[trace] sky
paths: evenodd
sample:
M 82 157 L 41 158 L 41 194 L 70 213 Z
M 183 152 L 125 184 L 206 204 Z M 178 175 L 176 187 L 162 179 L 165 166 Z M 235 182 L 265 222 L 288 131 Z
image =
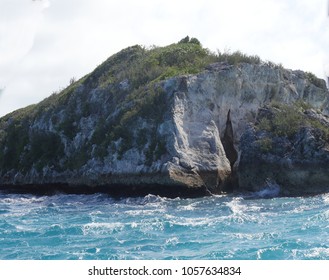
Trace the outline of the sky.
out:
M 110 56 L 124 48 L 137 44 L 148 46 L 154 45 L 163 46 L 176 42 L 188 35 L 199 39 L 203 46 L 213 51 L 234 51 L 238 50 L 251 55 L 257 54 L 264 60 L 268 60 L 278 63 L 289 69 L 309 71 L 322 78 L 329 76 L 329 9 L 328 0 L 167 0 L 0 0 L 0 116 L 22 107 L 39 102 L 53 93 L 67 86 L 71 78 L 78 79 L 90 72 Z

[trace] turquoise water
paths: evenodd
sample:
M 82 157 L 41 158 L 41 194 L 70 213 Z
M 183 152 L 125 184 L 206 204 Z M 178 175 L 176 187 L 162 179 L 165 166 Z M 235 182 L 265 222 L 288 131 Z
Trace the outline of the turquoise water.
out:
M 104 194 L 84 195 L 69 195 L 59 194 L 51 196 L 44 196 L 9 194 L 0 194 L 0 259 L 128 259 L 300 259 L 329 259 L 329 194 L 303 198 L 276 198 L 266 199 L 241 196 L 217 196 L 192 199 L 168 199 L 150 195 L 139 198 L 114 199 Z

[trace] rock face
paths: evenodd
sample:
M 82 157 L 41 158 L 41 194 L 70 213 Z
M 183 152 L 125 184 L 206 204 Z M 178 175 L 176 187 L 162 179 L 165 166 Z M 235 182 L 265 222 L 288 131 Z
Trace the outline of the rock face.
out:
M 271 152 L 264 153 L 259 143 L 264 138 L 256 133 L 254 129 L 249 129 L 243 136 L 242 140 L 245 145 L 242 145 L 243 149 L 239 169 L 239 177 L 241 184 L 241 188 L 252 191 L 260 191 L 267 183 L 267 181 L 275 182 L 280 186 L 285 186 L 282 190 L 282 194 L 287 195 L 299 195 L 312 194 L 328 190 L 328 178 L 329 155 L 328 147 L 325 147 L 318 131 L 305 128 L 299 132 L 295 139 L 291 141 L 279 138 L 272 140 Z
M 39 104 L 19 110 L 2 118 L 0 122 L 0 185 L 5 188 L 46 190 L 52 188 L 59 188 L 66 191 L 105 191 L 120 195 L 134 195 L 153 193 L 170 196 L 190 196 L 221 192 L 236 173 L 240 190 L 258 191 L 269 178 L 283 186 L 281 194 L 312 193 L 325 190 L 329 185 L 329 177 L 325 172 L 329 168 L 328 141 L 315 127 L 303 127 L 296 132 L 292 141 L 286 137 L 274 137 L 271 132 L 257 126 L 261 109 L 271 104 L 283 103 L 293 105 L 300 100 L 314 109 L 308 118 L 322 120 L 323 126 L 327 126 L 327 120 L 324 116 L 328 111 L 328 92 L 324 82 L 312 80 L 306 72 L 289 70 L 273 65 L 240 63 L 233 65 L 223 62 L 211 64 L 198 74 L 182 75 L 134 87 L 133 80 L 118 74 L 114 78 L 115 61 L 120 58 L 120 53 L 90 74 L 61 92 L 50 97 Z M 259 142 L 270 136 L 272 151 L 266 153 Z M 123 53 L 132 61 L 138 54 L 139 49 L 130 48 Z M 303 191 L 315 186 L 311 191 Z
M 241 138 L 241 155 L 238 174 L 241 189 L 256 192 L 275 184 L 281 188 L 280 195 L 312 195 L 328 191 L 329 173 L 328 175 L 329 161 L 329 151 L 328 134 L 329 123 L 327 118 L 311 110 L 304 113 L 303 125 L 298 125 L 293 133 L 288 134 L 275 135 L 275 131 L 264 129 L 260 129 L 256 126 L 250 126 L 244 133 Z M 308 125 L 306 121 L 311 121 L 313 126 Z M 272 112 L 275 116 L 278 112 Z

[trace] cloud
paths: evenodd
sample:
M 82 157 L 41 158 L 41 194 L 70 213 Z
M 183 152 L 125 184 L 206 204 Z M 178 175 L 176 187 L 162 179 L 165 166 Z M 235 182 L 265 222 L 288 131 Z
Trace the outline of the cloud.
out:
M 0 88 L 0 99 L 2 95 L 5 89 L 6 88 Z
M 28 1 L 10 0 L 2 0 L 0 6 L 0 38 L 1 36 L 0 49 L 1 53 L 7 54 L 0 57 L 0 65 L 6 64 L 8 65 L 19 60 L 26 55 L 33 45 L 34 38 L 38 28 L 39 23 L 42 17 L 42 11 L 46 8 L 45 4 L 39 5 L 34 5 Z
M 0 51 L 1 55 L 0 58 L 0 87 L 7 87 L 10 83 L 15 81 L 17 69 L 20 63 L 28 54 L 33 47 L 35 38 L 39 25 L 42 20 L 43 11 L 47 6 L 48 1 L 44 1 L 41 3 L 34 3 L 31 1 L 9 0 L 1 0 L 0 7 Z M 1 110 L 3 104 L 6 104 L 2 98 L 1 105 Z M 6 89 L 6 93 L 10 94 L 10 91 Z M 2 94 L 4 94 L 4 90 L 2 90 Z
M 229 1 L 221 0 L 141 0 L 137 1 L 131 0 L 112 1 L 102 0 L 48 0 L 1 0 L 0 9 L 0 38 L 6 38 L 0 41 L 0 88 L 5 86 L 6 90 L 2 96 L 0 106 L 0 115 L 23 106 L 40 101 L 56 90 L 67 85 L 73 76 L 78 78 L 88 73 L 109 56 L 125 47 L 136 44 L 149 45 L 166 45 L 178 41 L 187 35 L 198 38 L 204 46 L 212 50 L 229 48 L 233 51 L 238 50 L 251 54 L 259 54 L 263 59 L 281 63 L 287 68 L 307 70 L 321 76 L 329 63 L 327 53 L 329 46 L 329 26 L 326 0 L 233 0 Z

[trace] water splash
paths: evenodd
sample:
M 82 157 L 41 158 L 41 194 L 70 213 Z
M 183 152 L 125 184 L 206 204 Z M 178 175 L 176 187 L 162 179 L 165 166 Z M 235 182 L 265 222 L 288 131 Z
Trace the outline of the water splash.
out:
M 254 193 L 255 196 L 262 198 L 271 198 L 276 197 L 279 195 L 280 191 L 280 187 L 275 181 L 271 180 L 267 180 L 267 181 L 264 187 L 259 191 Z

